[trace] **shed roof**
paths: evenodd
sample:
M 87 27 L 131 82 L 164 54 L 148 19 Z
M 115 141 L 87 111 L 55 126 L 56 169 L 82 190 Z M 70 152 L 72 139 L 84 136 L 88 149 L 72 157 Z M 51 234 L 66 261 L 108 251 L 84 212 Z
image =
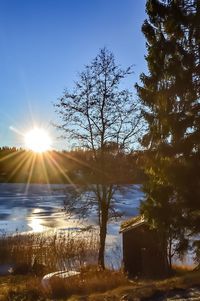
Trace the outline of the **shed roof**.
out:
M 146 224 L 146 220 L 145 220 L 143 215 L 139 215 L 139 216 L 134 217 L 123 222 L 121 225 L 120 229 L 120 233 L 122 233 L 133 229 L 134 228 L 141 226 L 141 225 Z

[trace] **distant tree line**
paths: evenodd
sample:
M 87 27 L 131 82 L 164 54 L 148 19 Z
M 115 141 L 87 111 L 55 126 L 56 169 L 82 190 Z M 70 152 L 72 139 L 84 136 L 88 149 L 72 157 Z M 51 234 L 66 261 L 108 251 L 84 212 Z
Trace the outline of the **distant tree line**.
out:
M 93 157 L 91 151 L 78 149 L 69 151 L 50 151 L 43 154 L 36 154 L 32 152 L 21 149 L 5 147 L 1 147 L 0 150 L 0 182 L 21 183 L 64 183 L 87 184 L 92 183 L 92 184 L 100 182 L 100 179 L 103 171 L 99 170 L 97 174 Z M 142 183 L 144 179 L 144 174 L 142 170 L 142 153 L 138 152 L 132 152 L 128 153 L 122 152 L 116 155 L 113 151 L 109 158 L 107 165 L 108 166 L 107 171 L 104 175 L 105 181 L 107 183 L 123 184 Z

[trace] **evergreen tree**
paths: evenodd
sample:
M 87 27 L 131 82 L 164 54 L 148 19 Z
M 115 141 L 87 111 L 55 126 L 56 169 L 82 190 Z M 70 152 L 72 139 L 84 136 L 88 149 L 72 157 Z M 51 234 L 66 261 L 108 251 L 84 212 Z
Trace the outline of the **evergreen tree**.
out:
M 166 254 L 170 266 L 174 250 L 180 253 L 187 245 L 186 234 L 199 231 L 198 226 L 200 218 L 200 173 L 198 172 L 200 165 L 199 157 L 200 153 L 200 104 L 199 100 L 200 86 L 200 69 L 199 65 L 200 59 L 200 14 L 200 4 L 198 0 L 147 0 L 146 8 L 149 19 L 144 22 L 142 29 L 147 41 L 147 54 L 146 58 L 148 65 L 149 75 L 141 74 L 142 85 L 136 85 L 139 96 L 144 105 L 144 115 L 148 125 L 148 131 L 143 140 L 143 145 L 148 148 L 146 163 L 146 171 L 148 178 L 145 188 L 147 199 L 143 204 L 141 210 L 148 218 L 152 225 L 158 228 L 167 242 Z

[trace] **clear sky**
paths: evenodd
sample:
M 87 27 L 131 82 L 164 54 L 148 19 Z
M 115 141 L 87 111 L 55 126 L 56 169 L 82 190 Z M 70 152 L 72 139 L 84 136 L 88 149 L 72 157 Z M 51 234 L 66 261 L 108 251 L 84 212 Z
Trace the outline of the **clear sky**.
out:
M 67 147 L 67 142 L 63 143 L 56 139 L 58 133 L 51 125 L 51 121 L 55 122 L 57 118 L 53 105 L 66 87 L 73 87 L 73 82 L 76 78 L 77 73 L 96 56 L 100 48 L 105 46 L 114 53 L 117 62 L 126 67 L 133 64 L 135 73 L 128 79 L 127 86 L 134 91 L 133 85 L 138 79 L 141 72 L 146 71 L 145 54 L 145 40 L 141 32 L 141 26 L 145 18 L 145 0 L 0 0 L 0 146 L 23 146 L 23 137 L 18 133 L 25 133 L 35 124 L 47 128 L 54 140 L 53 148 L 60 149 Z

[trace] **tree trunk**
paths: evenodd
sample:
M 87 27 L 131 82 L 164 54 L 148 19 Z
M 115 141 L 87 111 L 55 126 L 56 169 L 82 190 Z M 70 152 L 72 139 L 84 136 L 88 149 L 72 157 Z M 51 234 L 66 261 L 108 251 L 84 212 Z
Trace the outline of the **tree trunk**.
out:
M 161 242 L 162 249 L 164 261 L 165 263 L 165 269 L 164 274 L 165 272 L 167 276 L 168 275 L 170 271 L 169 267 L 169 263 L 168 248 L 168 243 L 166 234 L 162 234 L 161 237 L 162 237 Z
M 172 240 L 173 239 L 169 238 L 169 247 L 168 245 L 169 250 L 168 255 L 169 269 L 171 272 L 172 268 L 172 256 L 173 258 L 172 251 Z
M 102 212 L 102 218 L 100 228 L 100 236 L 99 249 L 98 260 L 98 264 L 101 269 L 105 269 L 105 263 L 104 259 L 105 251 L 105 245 L 107 230 L 107 212 Z

